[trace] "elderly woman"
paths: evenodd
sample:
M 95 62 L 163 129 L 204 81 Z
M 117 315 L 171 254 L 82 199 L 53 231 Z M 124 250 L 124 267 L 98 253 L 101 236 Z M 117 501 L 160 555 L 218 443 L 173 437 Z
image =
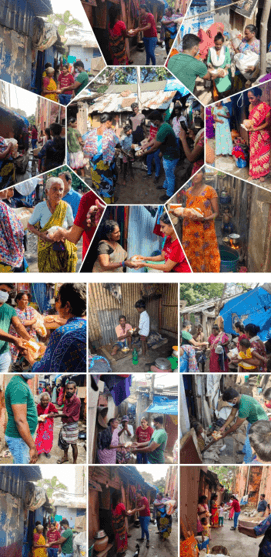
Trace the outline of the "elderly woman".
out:
M 190 269 L 186 259 L 168 215 L 164 212 L 160 218 L 160 229 L 162 234 L 166 239 L 160 255 L 147 257 L 137 256 L 142 262 L 136 263 L 136 268 L 141 268 L 145 267 L 165 272 L 172 272 L 185 273 L 183 272 L 191 273 Z
M 60 178 L 52 177 L 47 180 L 45 188 L 47 199 L 36 206 L 28 222 L 28 230 L 32 233 L 38 236 L 38 266 L 39 272 L 76 272 L 77 254 L 76 256 L 77 249 L 74 244 L 66 240 L 60 244 L 51 239 L 48 231 L 53 227 L 62 227 L 65 229 L 72 227 L 74 221 L 73 218 L 71 206 L 62 200 L 64 193 L 64 183 Z
M 85 155 L 90 159 L 92 185 L 100 196 L 109 202 L 109 199 L 113 200 L 116 180 L 117 178 L 115 156 L 115 146 L 119 143 L 119 139 L 112 128 L 113 115 L 104 113 L 100 118 L 100 126 L 97 128 L 93 128 L 87 135 L 83 148 Z
M 53 433 L 54 421 L 53 419 L 56 414 L 58 414 L 58 411 L 54 404 L 50 400 L 50 396 L 48 392 L 41 393 L 39 405 L 37 405 L 38 421 L 38 430 L 37 428 L 35 443 L 37 451 L 39 455 L 44 453 L 47 458 L 50 458 L 50 452 L 53 446 Z
M 47 67 L 45 71 L 46 72 L 46 76 L 42 78 L 42 88 L 41 95 L 48 99 L 53 101 L 58 102 L 58 96 L 57 91 L 58 91 L 56 82 L 54 78 L 55 71 L 53 67 Z
M 99 464 L 116 464 L 117 460 L 117 449 L 124 449 L 124 444 L 119 443 L 119 437 L 118 432 L 119 422 L 117 418 L 111 418 L 108 423 L 108 427 L 102 431 L 98 435 L 98 443 L 97 456 Z
M 15 183 L 15 165 L 11 153 L 12 147 L 12 143 L 10 143 L 7 146 L 4 138 L 0 136 L 0 190 L 9 187 Z
M 45 537 L 43 536 L 43 532 L 44 528 L 41 524 L 37 524 L 36 529 L 37 533 L 34 533 L 33 538 L 33 557 L 47 557 L 47 550 L 45 549 L 49 546 L 46 543 Z
M 117 222 L 113 220 L 105 220 L 102 227 L 101 232 L 102 238 L 98 244 L 97 253 L 97 258 L 91 271 L 95 273 L 104 272 L 111 272 L 118 273 L 123 272 L 125 267 L 133 268 L 136 266 L 129 260 L 127 260 L 127 253 L 119 243 L 120 237 L 121 235 L 119 226 Z
M 210 362 L 209 371 L 216 373 L 227 372 L 229 371 L 227 354 L 228 348 L 229 338 L 223 330 L 219 331 L 218 325 L 213 325 L 212 329 L 212 333 L 208 340 L 211 349 L 210 356 Z
M 249 104 L 249 119 L 244 121 L 244 123 L 248 129 L 249 133 L 249 144 L 250 148 L 249 167 L 249 175 L 252 179 L 264 182 L 270 171 L 270 160 L 271 138 L 270 128 L 271 118 L 271 106 L 261 100 L 262 90 L 260 87 L 255 87 L 247 92 Z
M 177 20 L 180 20 L 180 14 L 174 14 L 172 7 L 166 7 L 164 15 L 161 20 L 161 30 L 160 37 L 164 34 L 166 51 L 167 55 L 168 55 L 176 37 L 178 28 Z
M 45 172 L 53 169 L 63 164 L 65 156 L 65 139 L 61 135 L 62 131 L 62 127 L 59 123 L 54 123 L 50 125 L 50 132 L 51 138 L 44 145 L 38 155 L 41 162 L 41 171 Z
M 14 195 L 14 188 L 10 188 L 0 192 L 0 272 L 4 273 L 17 272 L 22 272 L 25 270 L 24 255 L 24 247 L 23 243 L 24 237 L 24 231 L 23 226 L 13 209 L 8 207 L 4 200 L 8 199 Z
M 86 373 L 86 367 L 86 288 L 85 284 L 78 283 L 65 283 L 60 286 L 55 306 L 57 312 L 60 317 L 66 320 L 66 324 L 59 327 L 52 332 L 44 355 L 40 361 L 36 362 L 29 351 L 25 357 L 32 367 L 32 373 L 44 373 L 48 374 L 53 373 Z
M 252 24 L 245 26 L 244 37 L 239 45 L 237 49 L 235 49 L 236 54 L 240 53 L 241 54 L 251 52 L 257 54 L 260 58 L 260 41 L 256 38 L 257 28 Z M 245 78 L 238 69 L 236 69 L 234 81 L 234 91 L 238 91 L 244 88 L 246 80 L 246 76 Z M 256 68 L 255 64 L 248 69 L 251 74 L 250 80 L 252 75 Z
M 182 244 L 189 262 L 192 268 L 193 272 L 220 272 L 220 255 L 215 228 L 215 219 L 219 214 L 218 196 L 216 190 L 210 186 L 204 184 L 203 179 L 204 175 L 201 171 L 192 177 L 192 186 L 185 192 L 186 198 L 186 208 L 200 210 L 203 216 L 192 214 L 183 218 Z M 172 213 L 177 216 L 181 214 L 177 208 Z
M 17 305 L 15 309 L 17 315 L 29 334 L 31 339 L 38 343 L 38 339 L 36 331 L 33 327 L 37 320 L 37 313 L 35 309 L 28 304 L 31 302 L 31 297 L 30 293 L 24 291 L 20 291 L 16 296 L 15 301 Z M 10 348 L 11 353 L 13 362 L 15 362 L 17 359 L 19 351 L 14 345 L 11 345 Z M 19 337 L 19 336 L 12 324 L 8 332 L 14 336 Z

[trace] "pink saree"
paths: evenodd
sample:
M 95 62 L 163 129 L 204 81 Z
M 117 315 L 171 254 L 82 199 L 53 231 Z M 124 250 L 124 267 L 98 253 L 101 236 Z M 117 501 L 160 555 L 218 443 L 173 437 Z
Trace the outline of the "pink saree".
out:
M 250 152 L 249 175 L 255 179 L 266 176 L 270 170 L 270 151 L 271 147 L 270 126 L 270 115 L 271 107 L 264 102 L 261 102 L 252 109 L 249 115 L 249 119 L 252 120 L 254 126 L 257 127 L 261 126 L 267 118 L 269 120 L 269 124 L 268 128 L 258 131 L 249 132 L 250 144 Z

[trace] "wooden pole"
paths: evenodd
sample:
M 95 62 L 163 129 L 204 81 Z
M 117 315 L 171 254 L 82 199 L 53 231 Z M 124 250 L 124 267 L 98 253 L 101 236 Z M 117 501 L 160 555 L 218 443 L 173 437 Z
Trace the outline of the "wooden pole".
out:
M 261 46 L 260 53 L 260 72 L 261 76 L 266 74 L 266 60 L 267 44 L 267 40 L 268 22 L 270 14 L 271 8 L 271 4 L 270 0 L 264 0 L 263 9 L 260 25 L 260 42 Z
M 139 112 L 141 109 L 142 104 L 141 99 L 141 79 L 140 70 L 140 66 L 137 66 L 137 94 L 138 98 Z

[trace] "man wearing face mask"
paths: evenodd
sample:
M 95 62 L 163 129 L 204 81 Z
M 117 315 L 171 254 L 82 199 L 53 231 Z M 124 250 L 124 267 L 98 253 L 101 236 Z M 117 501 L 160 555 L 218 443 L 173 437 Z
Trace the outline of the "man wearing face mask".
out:
M 252 461 L 253 455 L 248 435 L 252 424 L 260 420 L 268 420 L 268 417 L 261 405 L 257 400 L 250 396 L 238 393 L 239 392 L 231 387 L 224 391 L 222 400 L 227 402 L 229 406 L 233 406 L 231 412 L 227 420 L 220 430 L 223 435 L 223 438 L 229 434 L 236 431 L 243 423 L 246 419 L 248 423 L 246 435 L 246 440 L 243 448 L 241 452 L 244 456 L 244 463 L 248 463 Z M 226 432 L 226 428 L 236 419 L 235 423 Z
M 208 342 L 199 342 L 194 339 L 191 333 L 192 326 L 190 322 L 188 320 L 184 320 L 183 323 L 182 333 L 181 342 L 182 345 L 192 345 L 196 347 L 208 346 Z
M 17 349 L 22 353 L 26 352 L 23 346 L 23 340 L 30 340 L 30 336 L 21 322 L 16 313 L 15 309 L 6 303 L 9 298 L 9 296 L 13 289 L 13 285 L 4 283 L 0 285 L 0 373 L 8 372 L 11 361 L 11 356 L 9 348 L 9 343 L 14 344 Z M 20 338 L 14 336 L 8 333 L 11 325 L 14 327 Z
M 78 450 L 77 445 L 79 429 L 78 424 L 80 413 L 81 403 L 80 399 L 76 394 L 77 384 L 72 381 L 67 381 L 65 388 L 65 401 L 63 411 L 56 418 L 60 416 L 62 419 L 63 426 L 60 432 L 60 437 L 59 444 L 63 446 L 64 454 L 63 458 L 59 459 L 56 463 L 61 464 L 65 462 L 69 462 L 68 453 L 69 444 L 72 446 L 73 460 L 73 464 L 76 464 L 78 455 Z M 64 448 L 65 444 L 67 448 Z
M 199 77 L 205 80 L 211 80 L 211 75 L 207 69 L 206 65 L 200 60 L 196 59 L 199 49 L 200 38 L 193 34 L 188 34 L 183 37 L 183 51 L 178 54 L 174 55 L 169 59 L 168 68 L 184 85 L 192 94 L 195 87 L 196 78 Z
M 28 380 L 35 376 L 30 373 L 28 374 L 14 375 L 7 386 L 5 394 L 5 403 L 8 416 L 8 421 L 5 433 L 5 439 L 9 449 L 13 457 L 13 464 L 35 464 L 38 458 L 38 455 L 33 437 L 35 433 L 38 423 L 38 418 L 35 401 L 31 391 L 27 383 Z

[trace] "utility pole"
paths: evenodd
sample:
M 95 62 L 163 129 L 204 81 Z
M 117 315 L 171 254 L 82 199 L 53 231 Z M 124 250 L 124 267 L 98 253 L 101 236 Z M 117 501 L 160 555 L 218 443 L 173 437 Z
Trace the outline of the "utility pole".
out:
M 141 79 L 140 68 L 141 67 L 137 66 L 137 93 L 138 99 L 139 111 L 140 111 L 142 106 L 141 97 Z
M 262 15 L 260 25 L 260 42 L 261 46 L 260 53 L 260 72 L 261 76 L 265 75 L 266 73 L 266 62 L 267 42 L 267 38 L 268 24 L 271 8 L 271 4 L 270 0 L 264 0 L 263 7 Z

